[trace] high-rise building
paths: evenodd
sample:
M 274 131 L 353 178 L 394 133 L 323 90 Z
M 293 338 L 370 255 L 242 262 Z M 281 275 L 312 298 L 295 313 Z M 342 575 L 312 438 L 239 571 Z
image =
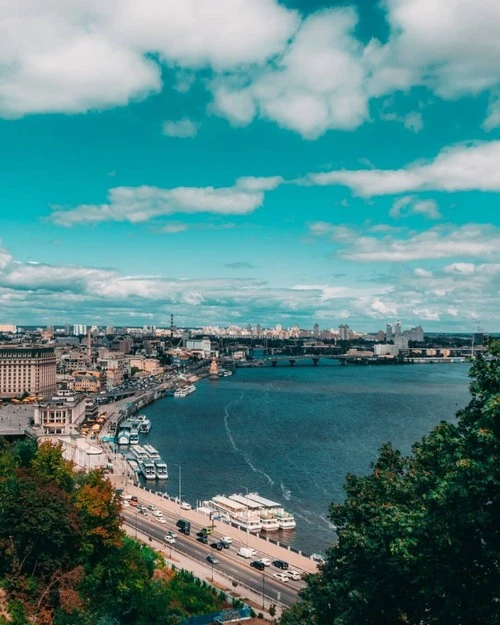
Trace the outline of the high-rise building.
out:
M 319 324 L 317 323 L 315 323 L 313 327 L 313 336 L 318 339 L 320 332 Z
M 387 342 L 389 342 L 393 340 L 393 332 L 391 323 L 386 325 L 386 330 L 385 337 Z
M 13 398 L 26 393 L 36 396 L 40 395 L 45 396 L 50 395 L 56 391 L 56 358 L 54 348 L 50 347 L 22 347 L 0 346 L 0 397 Z
M 395 338 L 396 340 L 400 338 L 401 334 L 401 324 L 399 320 L 397 320 L 395 326 Z
M 73 334 L 76 336 L 85 336 L 87 333 L 87 325 L 85 324 L 74 324 L 73 327 Z
M 339 340 L 345 341 L 349 340 L 350 336 L 350 334 L 349 325 L 345 324 L 341 324 L 338 328 L 339 334 Z

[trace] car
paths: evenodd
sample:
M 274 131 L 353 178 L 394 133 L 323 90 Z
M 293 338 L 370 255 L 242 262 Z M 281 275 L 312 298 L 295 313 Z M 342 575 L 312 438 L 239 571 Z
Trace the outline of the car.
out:
M 314 553 L 310 556 L 311 560 L 312 560 L 318 563 L 323 564 L 325 563 L 325 559 L 322 555 L 317 553 Z
M 154 504 L 148 504 L 148 506 L 147 506 L 149 510 L 154 510 L 152 511 L 156 510 L 156 505 Z
M 157 521 L 161 524 L 166 524 L 167 522 L 165 518 L 163 517 L 157 517 Z
M 228 536 L 223 536 L 220 540 L 229 544 L 232 544 L 232 538 Z
M 186 502 L 182 502 L 180 506 L 181 509 L 184 510 L 191 510 L 191 504 L 190 504 Z
M 137 501 L 133 500 L 130 501 L 130 506 L 135 507 L 137 507 L 138 503 L 137 505 Z
M 138 497 L 136 496 L 132 496 L 131 499 L 133 501 L 138 502 Z
M 291 570 L 289 571 L 287 571 L 286 574 L 287 575 L 289 579 L 296 581 L 300 580 L 301 579 L 301 575 L 297 571 Z
M 283 582 L 288 582 L 289 578 L 288 578 L 287 574 L 283 573 L 275 573 L 274 575 L 273 573 L 273 577 Z
M 148 516 L 148 512 L 144 509 L 138 509 L 139 514 L 143 515 L 144 516 Z
M 206 559 L 207 561 L 208 562 L 214 565 L 219 563 L 219 560 L 215 557 L 211 555 L 208 555 Z
M 284 570 L 288 569 L 288 565 L 289 566 L 287 562 L 283 560 L 276 560 L 272 562 L 273 566 L 274 566 L 283 570 Z
M 265 566 L 262 561 L 258 560 L 250 562 L 250 566 L 251 566 L 259 570 L 264 570 L 265 568 Z
M 172 536 L 166 535 L 164 538 L 165 542 L 169 544 L 175 544 L 176 541 L 174 537 Z
M 220 551 L 223 549 L 223 545 L 219 542 L 215 542 L 210 544 L 210 547 L 216 549 Z
M 178 536 L 176 532 L 172 531 L 167 531 L 166 534 L 166 536 L 170 536 L 174 538 L 178 538 L 176 537 Z
M 266 567 L 271 565 L 271 563 L 270 559 L 263 557 L 264 558 L 260 558 L 260 560 Z
M 220 540 L 219 542 L 222 546 L 223 548 L 228 549 L 230 548 L 231 544 L 224 540 Z
M 198 541 L 204 544 L 208 544 L 208 538 L 206 536 L 202 535 L 197 537 L 197 541 Z
M 163 514 L 159 509 L 158 511 L 157 509 L 153 511 L 153 515 L 157 517 L 162 517 L 163 515 Z

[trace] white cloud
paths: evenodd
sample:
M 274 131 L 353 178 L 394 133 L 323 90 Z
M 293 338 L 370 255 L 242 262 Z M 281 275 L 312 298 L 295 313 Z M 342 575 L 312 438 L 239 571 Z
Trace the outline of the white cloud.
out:
M 306 18 L 286 50 L 271 65 L 249 76 L 243 86 L 234 83 L 234 77 L 215 81 L 213 85 L 215 111 L 238 123 L 249 123 L 255 115 L 276 122 L 281 126 L 295 131 L 309 139 L 314 139 L 330 128 L 351 129 L 358 127 L 368 116 L 367 97 L 364 86 L 364 73 L 361 65 L 362 47 L 352 34 L 357 22 L 357 15 L 353 9 L 332 9 L 313 14 Z
M 188 230 L 188 225 L 184 223 L 180 222 L 169 222 L 161 228 L 162 232 L 169 234 L 174 234 L 182 232 Z
M 236 187 L 221 188 L 207 187 L 202 188 L 192 187 L 182 187 L 167 189 L 149 186 L 139 187 L 118 187 L 110 189 L 108 196 L 108 203 L 100 205 L 83 205 L 67 210 L 56 207 L 49 218 L 59 226 L 70 226 L 80 223 L 97 223 L 109 221 L 127 221 L 133 223 L 145 222 L 152 218 L 180 213 L 188 214 L 205 213 L 224 215 L 244 215 L 252 212 L 263 204 L 264 192 L 247 190 Z
M 378 316 L 382 317 L 393 316 L 397 316 L 398 313 L 397 308 L 394 304 L 389 302 L 380 300 L 381 299 L 377 299 L 372 302 L 370 307 L 373 312 L 378 313 Z
M 431 199 L 425 200 L 421 200 L 414 196 L 404 196 L 395 201 L 389 213 L 391 217 L 397 218 L 410 216 L 411 215 L 424 215 L 427 219 L 434 220 L 439 220 L 442 216 L 440 212 L 436 201 Z
M 370 196 L 405 193 L 415 191 L 435 190 L 448 192 L 473 190 L 492 191 L 500 191 L 500 169 L 497 165 L 500 159 L 500 141 L 491 141 L 457 145 L 444 148 L 434 160 L 426 164 L 418 162 L 396 170 L 337 170 L 316 174 L 310 174 L 304 182 L 320 185 L 344 185 L 350 187 L 354 193 L 363 196 Z
M 38 2 L 34 0 L 0 0 L 0 116 L 13 117 L 32 113 L 55 112 L 78 112 L 127 104 L 130 100 L 161 90 L 161 67 L 152 55 L 172 65 L 188 68 L 210 67 L 221 70 L 243 64 L 262 63 L 282 50 L 299 23 L 298 14 L 285 8 L 275 0 L 195 0 L 183 2 L 172 0 L 108 0 L 104 3 L 94 0 Z
M 443 3 L 432 0 L 385 0 L 391 33 L 386 46 L 373 41 L 366 55 L 366 61 L 372 65 L 371 93 L 378 94 L 415 85 L 425 85 L 442 97 L 453 98 L 464 94 L 477 93 L 498 84 L 500 80 L 500 68 L 497 61 L 500 55 L 500 42 L 498 36 L 498 25 L 500 21 L 500 5 L 497 0 L 484 0 L 472 3 L 468 0 L 447 0 Z
M 187 118 L 176 120 L 168 120 L 164 122 L 162 126 L 163 134 L 167 136 L 179 138 L 191 138 L 196 136 L 199 128 L 198 124 Z
M 489 132 L 494 129 L 500 127 L 500 97 L 495 97 L 490 103 L 488 108 L 487 117 L 483 124 L 483 129 Z
M 420 277 L 429 278 L 433 275 L 431 271 L 423 269 L 424 268 L 415 268 L 414 273 L 415 276 Z
M 460 227 L 446 226 L 435 226 L 417 234 L 411 232 L 407 238 L 398 238 L 389 234 L 380 238 L 366 236 L 364 232 L 341 226 L 335 226 L 320 222 L 320 227 L 310 225 L 310 233 L 318 235 L 330 235 L 331 239 L 339 245 L 338 254 L 343 258 L 359 262 L 404 262 L 429 259 L 464 258 L 494 258 L 500 255 L 500 230 L 492 225 L 478 224 L 467 224 Z M 465 269 L 471 265 L 456 263 L 449 266 L 451 271 L 461 268 Z M 416 274 L 422 277 L 423 273 L 420 269 Z M 497 266 L 491 263 L 488 267 Z
M 415 133 L 420 132 L 423 128 L 424 124 L 423 123 L 422 114 L 419 112 L 410 112 L 403 118 L 403 123 L 406 129 L 410 130 Z
M 285 182 L 281 176 L 275 176 L 271 177 L 242 177 L 237 179 L 236 184 L 237 187 L 251 191 L 264 191 L 273 190 Z

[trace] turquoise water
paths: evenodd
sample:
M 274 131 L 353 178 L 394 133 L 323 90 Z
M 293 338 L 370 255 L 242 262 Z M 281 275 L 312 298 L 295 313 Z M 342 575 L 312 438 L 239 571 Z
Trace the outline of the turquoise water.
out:
M 247 489 L 283 503 L 296 516 L 297 526 L 296 532 L 279 535 L 280 539 L 308 552 L 322 550 L 333 541 L 334 535 L 326 516 L 330 502 L 342 500 L 345 473 L 367 473 L 381 443 L 389 441 L 404 453 L 408 453 L 413 443 L 442 419 L 453 421 L 456 411 L 468 402 L 468 364 L 357 367 L 341 366 L 335 361 L 323 360 L 319 367 L 306 366 L 240 369 L 232 376 L 214 381 L 204 380 L 197 383 L 197 392 L 182 399 L 164 398 L 144 410 L 154 425 L 146 440 L 157 448 L 169 466 L 170 479 L 167 485 L 159 485 L 173 495 L 178 495 L 178 465 L 182 466 L 182 497 L 192 503 L 219 494 L 243 493 Z

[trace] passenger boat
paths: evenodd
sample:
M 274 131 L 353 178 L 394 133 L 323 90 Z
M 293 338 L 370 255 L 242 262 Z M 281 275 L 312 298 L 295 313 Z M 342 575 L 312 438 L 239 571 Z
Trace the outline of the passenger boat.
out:
M 159 452 L 151 445 L 149 444 L 145 444 L 142 449 L 143 449 L 148 458 L 152 460 L 157 460 L 161 459 Z
M 139 433 L 137 429 L 134 428 L 130 430 L 129 437 L 129 444 L 131 445 L 135 445 L 139 444 Z
M 139 432 L 139 433 L 143 433 L 146 434 L 150 432 L 152 426 L 151 421 L 145 416 L 147 415 L 138 415 L 134 418 L 137 423 L 137 428 Z
M 260 510 L 261 518 L 270 519 L 274 518 L 279 527 L 274 529 L 286 530 L 291 530 L 296 528 L 296 522 L 292 514 L 286 511 L 280 503 L 262 497 L 256 493 L 249 493 L 247 498 L 260 506 Z M 270 522 L 268 527 L 273 527 L 273 523 Z M 273 530 L 267 529 L 267 531 L 275 531 Z
M 232 523 L 241 529 L 254 533 L 261 532 L 262 526 L 259 514 L 251 510 L 243 504 L 230 498 L 223 496 L 216 496 L 208 501 L 202 502 L 202 507 L 206 507 L 218 512 L 221 519 Z
M 157 479 L 161 480 L 164 479 L 164 480 L 168 479 L 168 473 L 167 464 L 160 458 L 154 460 L 154 463 L 156 474 Z
M 150 460 L 144 460 L 139 463 L 139 467 L 140 471 L 146 480 L 155 480 L 157 476 L 156 473 L 154 462 Z

